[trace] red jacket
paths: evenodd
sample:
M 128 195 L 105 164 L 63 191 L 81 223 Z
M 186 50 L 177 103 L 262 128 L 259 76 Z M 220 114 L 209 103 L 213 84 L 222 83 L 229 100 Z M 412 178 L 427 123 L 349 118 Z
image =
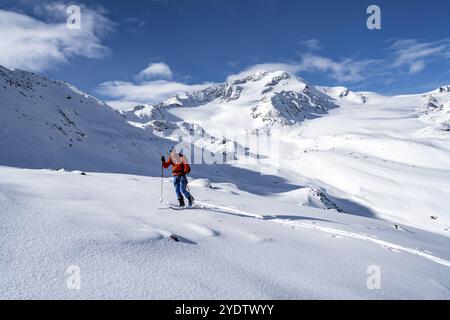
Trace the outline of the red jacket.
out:
M 172 166 L 172 172 L 174 176 L 183 176 L 190 172 L 190 166 L 188 162 L 185 157 L 174 153 L 172 153 L 167 161 L 163 163 L 163 168 L 168 168 L 171 164 Z

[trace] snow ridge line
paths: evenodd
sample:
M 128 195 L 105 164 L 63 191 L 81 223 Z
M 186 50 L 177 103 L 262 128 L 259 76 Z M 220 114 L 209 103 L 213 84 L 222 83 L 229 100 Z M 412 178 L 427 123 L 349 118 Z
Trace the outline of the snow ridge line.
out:
M 201 208 L 206 209 L 218 210 L 229 213 L 267 221 L 295 228 L 303 228 L 318 231 L 329 234 L 338 235 L 347 238 L 360 239 L 358 240 L 368 241 L 381 246 L 419 256 L 444 266 L 450 267 L 450 261 L 444 259 L 416 249 L 406 247 L 365 235 L 347 231 L 333 228 L 309 224 L 302 222 L 298 222 L 286 219 L 278 219 L 273 216 L 267 215 L 265 216 L 251 213 L 223 206 L 207 204 L 207 203 L 196 202 Z

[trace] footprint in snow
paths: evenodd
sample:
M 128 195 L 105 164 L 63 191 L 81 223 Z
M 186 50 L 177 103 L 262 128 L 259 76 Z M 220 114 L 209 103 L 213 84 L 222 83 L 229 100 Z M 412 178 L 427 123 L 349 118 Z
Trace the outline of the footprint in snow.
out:
M 251 242 L 258 243 L 271 242 L 275 240 L 272 238 L 265 237 L 255 234 L 246 234 L 246 236 Z
M 140 229 L 136 230 L 140 233 L 146 235 L 144 236 L 148 239 L 158 240 L 164 238 L 164 236 L 162 232 L 158 230 L 152 228 L 148 226 L 143 225 Z M 170 234 L 169 232 L 165 232 L 166 234 Z
M 382 248 L 386 249 L 392 252 L 399 253 L 400 251 L 389 246 L 382 246 Z
M 140 227 L 142 228 L 137 229 L 138 235 L 134 235 L 134 238 L 125 242 L 130 245 L 145 244 L 149 243 L 156 240 L 164 240 L 162 239 L 172 240 L 176 242 L 180 242 L 188 244 L 196 244 L 195 242 L 188 239 L 172 232 L 167 230 L 160 229 L 156 229 L 145 224 Z
M 135 247 L 145 247 L 150 246 L 156 242 L 154 241 L 158 241 L 163 239 L 164 237 L 161 233 L 155 232 L 151 232 L 153 233 L 141 234 L 138 237 L 137 235 L 126 240 L 122 241 L 122 244 L 126 246 Z
M 220 232 L 205 226 L 195 224 L 191 224 L 187 227 L 189 227 L 189 229 L 202 236 L 207 237 L 215 237 L 220 235 Z
M 433 253 L 425 249 L 419 247 L 415 247 L 414 249 L 421 252 L 425 253 L 430 254 L 432 255 Z

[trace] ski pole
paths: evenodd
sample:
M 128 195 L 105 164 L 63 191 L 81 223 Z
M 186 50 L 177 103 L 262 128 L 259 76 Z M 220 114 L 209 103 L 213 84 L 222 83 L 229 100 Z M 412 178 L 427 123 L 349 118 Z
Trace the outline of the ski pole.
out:
M 162 205 L 163 199 L 163 186 L 164 170 L 163 164 L 161 161 L 161 183 L 160 198 L 160 202 Z

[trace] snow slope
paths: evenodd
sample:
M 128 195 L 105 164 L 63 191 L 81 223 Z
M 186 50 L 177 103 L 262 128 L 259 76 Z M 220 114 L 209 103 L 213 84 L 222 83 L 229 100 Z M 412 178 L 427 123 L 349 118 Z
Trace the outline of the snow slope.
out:
M 213 184 L 212 188 L 203 188 L 204 183 L 192 183 L 191 189 L 200 204 L 198 209 L 179 211 L 159 208 L 159 178 L 114 174 L 88 173 L 41 170 L 30 170 L 1 167 L 0 184 L 1 229 L 0 236 L 0 298 L 49 298 L 64 299 L 99 298 L 246 299 L 309 299 L 313 298 L 352 299 L 368 298 L 375 299 L 414 298 L 425 299 L 450 298 L 449 276 L 450 264 L 450 251 L 447 238 L 423 231 L 375 219 L 304 207 L 269 196 L 261 196 L 243 191 L 230 184 Z M 70 275 L 65 273 L 70 266 L 79 266 L 81 273 L 81 290 L 69 290 L 66 283 Z M 381 270 L 381 287 L 378 291 L 367 288 L 368 268 L 374 265 Z M 173 201 L 171 181 L 165 180 L 166 201 Z M 170 235 L 177 235 L 179 243 L 169 239 Z
M 446 199 L 450 199 L 450 139 L 449 132 L 440 129 L 442 121 L 438 114 L 433 120 L 422 113 L 431 94 L 389 97 L 384 97 L 376 94 L 364 93 L 368 100 L 364 104 L 351 102 L 339 101 L 340 108 L 327 116 L 307 123 L 296 132 L 291 132 L 288 139 L 299 147 L 293 157 L 303 165 L 291 168 L 302 176 L 307 177 L 325 188 L 328 193 L 352 202 L 361 207 L 354 213 L 367 213 L 436 232 L 449 236 L 450 216 Z M 450 99 L 449 93 L 440 93 L 439 99 Z
M 151 173 L 150 161 L 156 162 L 162 149 L 158 150 L 164 143 L 152 134 L 130 126 L 119 113 L 103 103 L 68 84 L 60 81 L 49 80 L 36 74 L 18 70 L 10 70 L 0 66 L 0 164 L 18 167 L 33 168 L 61 168 L 108 172 Z

